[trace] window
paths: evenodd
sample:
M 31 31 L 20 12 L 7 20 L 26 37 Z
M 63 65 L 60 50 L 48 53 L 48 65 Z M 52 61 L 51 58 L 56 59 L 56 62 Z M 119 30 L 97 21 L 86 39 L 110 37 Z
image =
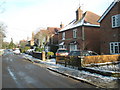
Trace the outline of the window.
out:
M 113 16 L 112 17 L 112 28 L 120 27 L 120 14 L 118 14 Z
M 73 31 L 73 38 L 77 38 L 77 29 L 76 29 L 74 30 Z
M 120 53 L 120 42 L 111 42 L 110 45 L 110 53 L 112 54 L 116 54 Z
M 65 40 L 65 32 L 63 32 L 62 35 L 62 40 Z
M 77 50 L 77 45 L 71 44 L 70 47 L 70 51 L 74 51 Z

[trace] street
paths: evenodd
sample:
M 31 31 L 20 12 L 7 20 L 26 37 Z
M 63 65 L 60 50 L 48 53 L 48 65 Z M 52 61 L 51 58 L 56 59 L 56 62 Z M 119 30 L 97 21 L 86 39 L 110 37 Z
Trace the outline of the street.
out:
M 76 80 L 72 79 L 73 78 L 66 77 L 51 71 L 47 70 L 47 66 L 46 68 L 45 66 L 41 64 L 42 65 L 37 65 L 33 63 L 32 63 L 29 61 L 22 58 L 22 55 L 14 55 L 11 51 L 11 53 L 6 51 L 5 53 L 7 54 L 3 55 L 2 60 L 2 88 L 95 88 L 95 87 L 86 83 Z

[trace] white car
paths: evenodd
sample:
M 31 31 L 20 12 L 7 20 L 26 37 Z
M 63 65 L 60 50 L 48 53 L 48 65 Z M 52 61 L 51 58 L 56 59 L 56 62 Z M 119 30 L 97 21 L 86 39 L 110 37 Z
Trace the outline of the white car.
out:
M 20 50 L 18 49 L 17 49 L 13 51 L 15 55 L 16 54 L 20 54 Z
M 0 49 L 0 55 L 1 57 L 4 53 L 4 49 Z

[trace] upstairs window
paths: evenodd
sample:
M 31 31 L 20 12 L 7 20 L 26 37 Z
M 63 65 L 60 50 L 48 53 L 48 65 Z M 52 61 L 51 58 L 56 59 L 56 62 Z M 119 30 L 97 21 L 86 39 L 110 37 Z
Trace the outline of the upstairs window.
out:
M 62 40 L 65 40 L 65 32 L 63 32 L 62 35 Z
M 118 14 L 113 16 L 112 17 L 112 28 L 120 27 L 120 14 Z
M 73 38 L 77 38 L 77 29 L 76 29 L 74 30 L 73 31 Z

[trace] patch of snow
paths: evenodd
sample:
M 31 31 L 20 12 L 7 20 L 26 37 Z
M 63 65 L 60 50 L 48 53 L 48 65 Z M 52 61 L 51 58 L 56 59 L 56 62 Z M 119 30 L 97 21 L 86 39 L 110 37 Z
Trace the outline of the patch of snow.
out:
M 115 64 L 111 65 L 98 66 L 90 67 L 86 67 L 88 68 L 101 71 L 108 72 L 112 72 L 112 73 L 116 72 L 120 73 L 120 63 L 118 64 L 117 64 L 113 65 Z

